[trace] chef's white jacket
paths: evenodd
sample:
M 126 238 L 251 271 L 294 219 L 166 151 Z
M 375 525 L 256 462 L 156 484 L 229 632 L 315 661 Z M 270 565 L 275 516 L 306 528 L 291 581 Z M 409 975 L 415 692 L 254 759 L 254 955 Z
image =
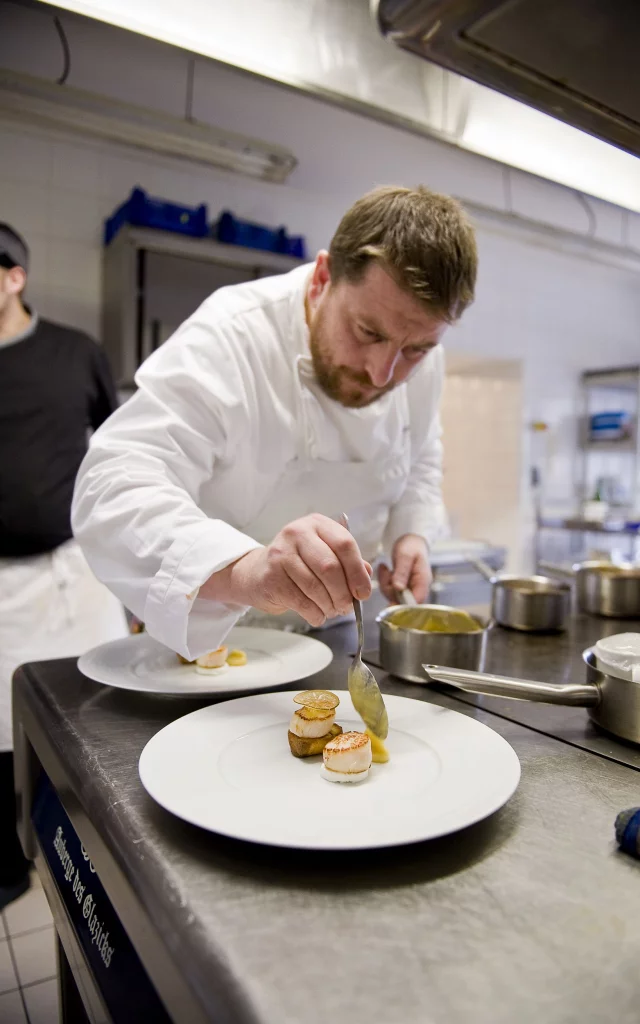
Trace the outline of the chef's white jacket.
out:
M 346 511 L 364 557 L 371 559 L 407 532 L 422 535 L 431 544 L 445 523 L 441 495 L 441 448 L 438 410 L 443 378 L 443 354 L 439 345 L 426 356 L 411 379 L 365 409 L 347 409 L 325 395 L 316 383 L 309 354 L 304 297 L 311 270 L 308 264 L 283 275 L 217 290 L 142 366 L 135 377 L 139 389 L 94 435 L 78 475 L 72 513 L 74 531 L 94 572 L 146 625 L 148 633 L 172 649 L 191 659 L 217 647 L 246 608 L 201 599 L 197 592 L 208 577 L 256 547 L 269 542 L 283 525 L 311 511 L 333 516 Z

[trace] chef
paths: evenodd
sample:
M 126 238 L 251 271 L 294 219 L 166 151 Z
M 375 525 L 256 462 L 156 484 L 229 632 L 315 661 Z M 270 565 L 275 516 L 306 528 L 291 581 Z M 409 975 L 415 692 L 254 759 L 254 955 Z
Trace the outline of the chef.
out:
M 91 647 L 127 634 L 123 605 L 94 577 L 71 533 L 71 501 L 76 473 L 87 448 L 87 432 L 100 426 L 118 404 L 105 354 L 91 338 L 76 330 L 46 320 L 23 301 L 29 268 L 29 250 L 23 238 L 9 224 L 0 224 L 0 837 L 0 908 L 28 887 L 28 867 L 16 836 L 12 746 L 11 681 L 14 670 L 23 662 L 77 655 Z
M 474 233 L 458 202 L 424 188 L 383 187 L 366 194 L 345 213 L 326 252 L 287 274 L 218 289 L 137 372 L 138 392 L 94 435 L 77 479 L 73 511 L 74 531 L 94 572 L 145 624 L 150 635 L 191 660 L 220 645 L 233 624 L 250 607 L 275 615 L 292 611 L 314 628 L 350 610 L 352 598 L 371 595 L 371 562 L 382 552 L 389 564 L 379 567 L 380 587 L 389 598 L 408 585 L 418 601 L 425 600 L 430 585 L 429 548 L 443 526 L 439 405 L 443 379 L 442 335 L 472 301 L 478 261 Z M 349 514 L 352 537 L 338 520 L 341 512 Z

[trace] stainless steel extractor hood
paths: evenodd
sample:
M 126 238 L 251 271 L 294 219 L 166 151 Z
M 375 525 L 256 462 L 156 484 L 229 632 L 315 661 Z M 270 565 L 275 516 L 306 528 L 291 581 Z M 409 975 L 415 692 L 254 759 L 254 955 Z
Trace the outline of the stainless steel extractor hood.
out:
M 640 157 L 640 0 L 372 0 L 372 7 L 382 33 L 402 47 L 433 62 L 523 102 Z

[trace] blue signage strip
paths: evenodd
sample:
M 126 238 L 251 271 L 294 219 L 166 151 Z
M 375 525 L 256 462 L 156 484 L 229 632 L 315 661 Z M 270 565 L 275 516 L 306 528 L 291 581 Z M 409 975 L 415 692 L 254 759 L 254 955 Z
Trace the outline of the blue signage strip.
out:
M 144 1019 L 162 1024 L 171 1024 L 171 1020 L 163 1006 L 120 920 L 114 909 L 84 848 L 49 779 L 43 774 L 32 809 L 32 821 L 42 849 L 74 928 L 76 936 L 88 960 L 94 979 L 115 1024 L 139 1024 Z

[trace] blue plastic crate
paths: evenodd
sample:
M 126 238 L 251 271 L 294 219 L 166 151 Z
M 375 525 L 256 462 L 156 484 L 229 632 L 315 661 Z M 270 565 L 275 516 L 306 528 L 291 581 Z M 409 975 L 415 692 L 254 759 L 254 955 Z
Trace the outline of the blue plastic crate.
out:
M 590 416 L 590 431 L 592 440 L 612 440 L 624 438 L 630 436 L 632 429 L 632 419 L 628 412 L 615 410 L 594 414 Z
M 125 202 L 120 205 L 104 225 L 104 245 L 107 246 L 125 223 L 179 233 L 195 237 L 205 237 L 208 233 L 207 217 L 208 213 L 206 204 L 202 204 L 197 207 L 190 207 L 151 197 L 141 187 L 135 187 Z
M 212 227 L 212 233 L 217 240 L 223 243 L 279 253 L 301 259 L 306 259 L 306 248 L 304 236 L 289 236 L 284 227 L 272 228 L 259 224 L 237 218 L 229 211 L 223 211 L 218 220 Z

